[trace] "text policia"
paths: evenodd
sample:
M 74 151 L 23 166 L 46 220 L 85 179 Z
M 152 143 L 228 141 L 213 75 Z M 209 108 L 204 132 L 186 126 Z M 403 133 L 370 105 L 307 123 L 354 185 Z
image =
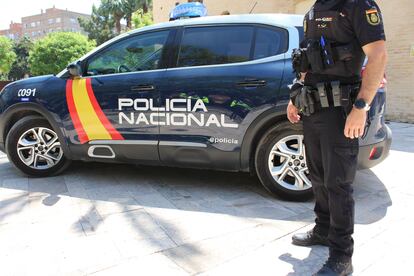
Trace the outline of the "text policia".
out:
M 154 106 L 153 99 L 142 99 L 120 98 L 118 101 L 118 110 L 120 111 L 118 115 L 119 120 L 119 124 L 133 124 L 138 125 L 142 124 L 146 125 L 173 126 L 193 126 L 208 127 L 213 126 L 225 128 L 238 128 L 239 124 L 230 123 L 226 122 L 224 114 L 217 115 L 213 114 L 207 114 L 208 111 L 203 101 L 199 99 L 193 104 L 191 99 L 165 99 L 165 107 L 158 107 Z M 151 110 L 151 114 L 147 112 Z M 132 110 L 134 112 L 127 112 Z

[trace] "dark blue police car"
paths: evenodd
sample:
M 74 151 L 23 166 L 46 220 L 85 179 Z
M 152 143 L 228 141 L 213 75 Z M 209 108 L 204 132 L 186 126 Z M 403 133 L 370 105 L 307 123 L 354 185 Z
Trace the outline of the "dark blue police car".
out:
M 301 16 L 292 15 L 264 14 L 209 17 L 175 21 L 151 26 L 123 34 L 99 47 L 56 75 L 43 76 L 15 82 L 4 88 L 0 94 L 0 150 L 5 151 L 15 166 L 28 175 L 47 176 L 62 172 L 72 160 L 133 163 L 256 173 L 265 187 L 272 193 L 288 199 L 302 200 L 312 196 L 311 184 L 306 163 L 304 142 L 300 125 L 291 125 L 286 118 L 286 108 L 289 98 L 287 85 L 292 82 L 291 51 L 296 48 L 303 33 Z M 390 129 L 384 124 L 385 88 L 381 86 L 369 112 L 370 124 L 365 136 L 360 140 L 360 167 L 369 168 L 382 161 L 388 155 L 391 138 Z

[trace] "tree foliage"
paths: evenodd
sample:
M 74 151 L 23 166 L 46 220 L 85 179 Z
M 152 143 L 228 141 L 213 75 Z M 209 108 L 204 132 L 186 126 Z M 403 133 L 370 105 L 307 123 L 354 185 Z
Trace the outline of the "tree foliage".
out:
M 9 73 L 9 79 L 13 80 L 17 80 L 21 79 L 25 77 L 25 75 L 29 75 L 30 73 L 28 61 L 29 55 L 30 50 L 33 48 L 33 43 L 29 38 L 25 36 L 14 44 L 13 49 L 17 57 L 16 58 L 15 62 L 13 64 Z
M 30 51 L 29 60 L 32 75 L 54 74 L 57 73 L 63 69 L 71 62 L 75 61 L 95 47 L 95 41 L 90 41 L 84 36 L 78 33 L 61 32 L 59 33 L 54 33 L 50 34 L 46 37 L 35 42 L 33 49 Z
M 10 70 L 12 65 L 16 58 L 16 54 L 13 51 L 13 45 L 11 40 L 3 36 L 0 36 L 0 79 L 4 79 L 8 78 L 6 77 Z
M 78 19 L 81 27 L 88 33 L 88 39 L 96 41 L 97 45 L 99 45 L 108 40 L 116 36 L 114 29 L 115 25 L 112 15 L 108 9 L 104 6 L 97 7 L 93 5 L 91 17 L 90 19 L 86 19 L 80 18 Z
M 143 9 L 139 9 L 139 10 L 133 13 L 132 17 L 133 27 L 135 28 L 139 28 L 153 24 L 153 18 L 151 13 L 145 13 Z
M 98 45 L 121 33 L 122 31 L 122 20 L 125 20 L 127 25 L 126 28 L 129 30 L 134 27 L 134 14 L 140 9 L 142 14 L 147 14 L 152 4 L 152 0 L 101 0 L 99 7 L 93 7 L 91 19 L 79 19 L 80 25 L 88 34 L 89 39 L 92 39 L 96 41 Z M 146 15 L 143 19 L 143 25 L 147 25 L 152 21 L 147 20 L 152 17 L 150 15 Z

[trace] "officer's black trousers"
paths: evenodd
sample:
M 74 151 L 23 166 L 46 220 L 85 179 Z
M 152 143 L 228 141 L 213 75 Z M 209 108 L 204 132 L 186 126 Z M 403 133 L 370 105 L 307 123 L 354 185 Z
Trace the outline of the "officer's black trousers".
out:
M 358 139 L 349 139 L 344 136 L 344 129 L 346 117 L 342 107 L 334 107 L 323 109 L 308 117 L 303 117 L 304 133 L 306 149 L 306 156 L 316 201 L 314 210 L 316 214 L 316 224 L 315 231 L 322 235 L 327 236 L 330 242 L 330 255 L 339 258 L 348 258 L 352 257 L 353 251 L 353 241 L 352 236 L 354 228 L 354 209 L 353 190 L 352 183 L 356 173 L 358 149 Z

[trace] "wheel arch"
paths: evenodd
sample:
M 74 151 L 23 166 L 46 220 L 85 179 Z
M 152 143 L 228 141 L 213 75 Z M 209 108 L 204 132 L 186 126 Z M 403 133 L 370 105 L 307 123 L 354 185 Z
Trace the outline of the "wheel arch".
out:
M 256 150 L 259 143 L 264 134 L 273 127 L 275 127 L 279 124 L 287 121 L 286 110 L 286 106 L 285 105 L 281 106 L 277 106 L 266 111 L 260 115 L 251 123 L 245 135 L 242 143 L 241 152 L 241 161 L 240 170 L 245 172 L 249 172 L 255 175 L 255 166 L 254 159 Z
M 68 146 L 67 141 L 64 134 L 63 126 L 61 122 L 57 117 L 53 115 L 43 107 L 37 104 L 33 103 L 19 103 L 12 106 L 5 110 L 1 117 L 0 124 L 0 144 L 4 144 L 7 136 L 11 128 L 21 119 L 28 116 L 40 116 L 47 120 L 57 134 L 61 143 L 65 155 L 69 160 L 71 153 Z

